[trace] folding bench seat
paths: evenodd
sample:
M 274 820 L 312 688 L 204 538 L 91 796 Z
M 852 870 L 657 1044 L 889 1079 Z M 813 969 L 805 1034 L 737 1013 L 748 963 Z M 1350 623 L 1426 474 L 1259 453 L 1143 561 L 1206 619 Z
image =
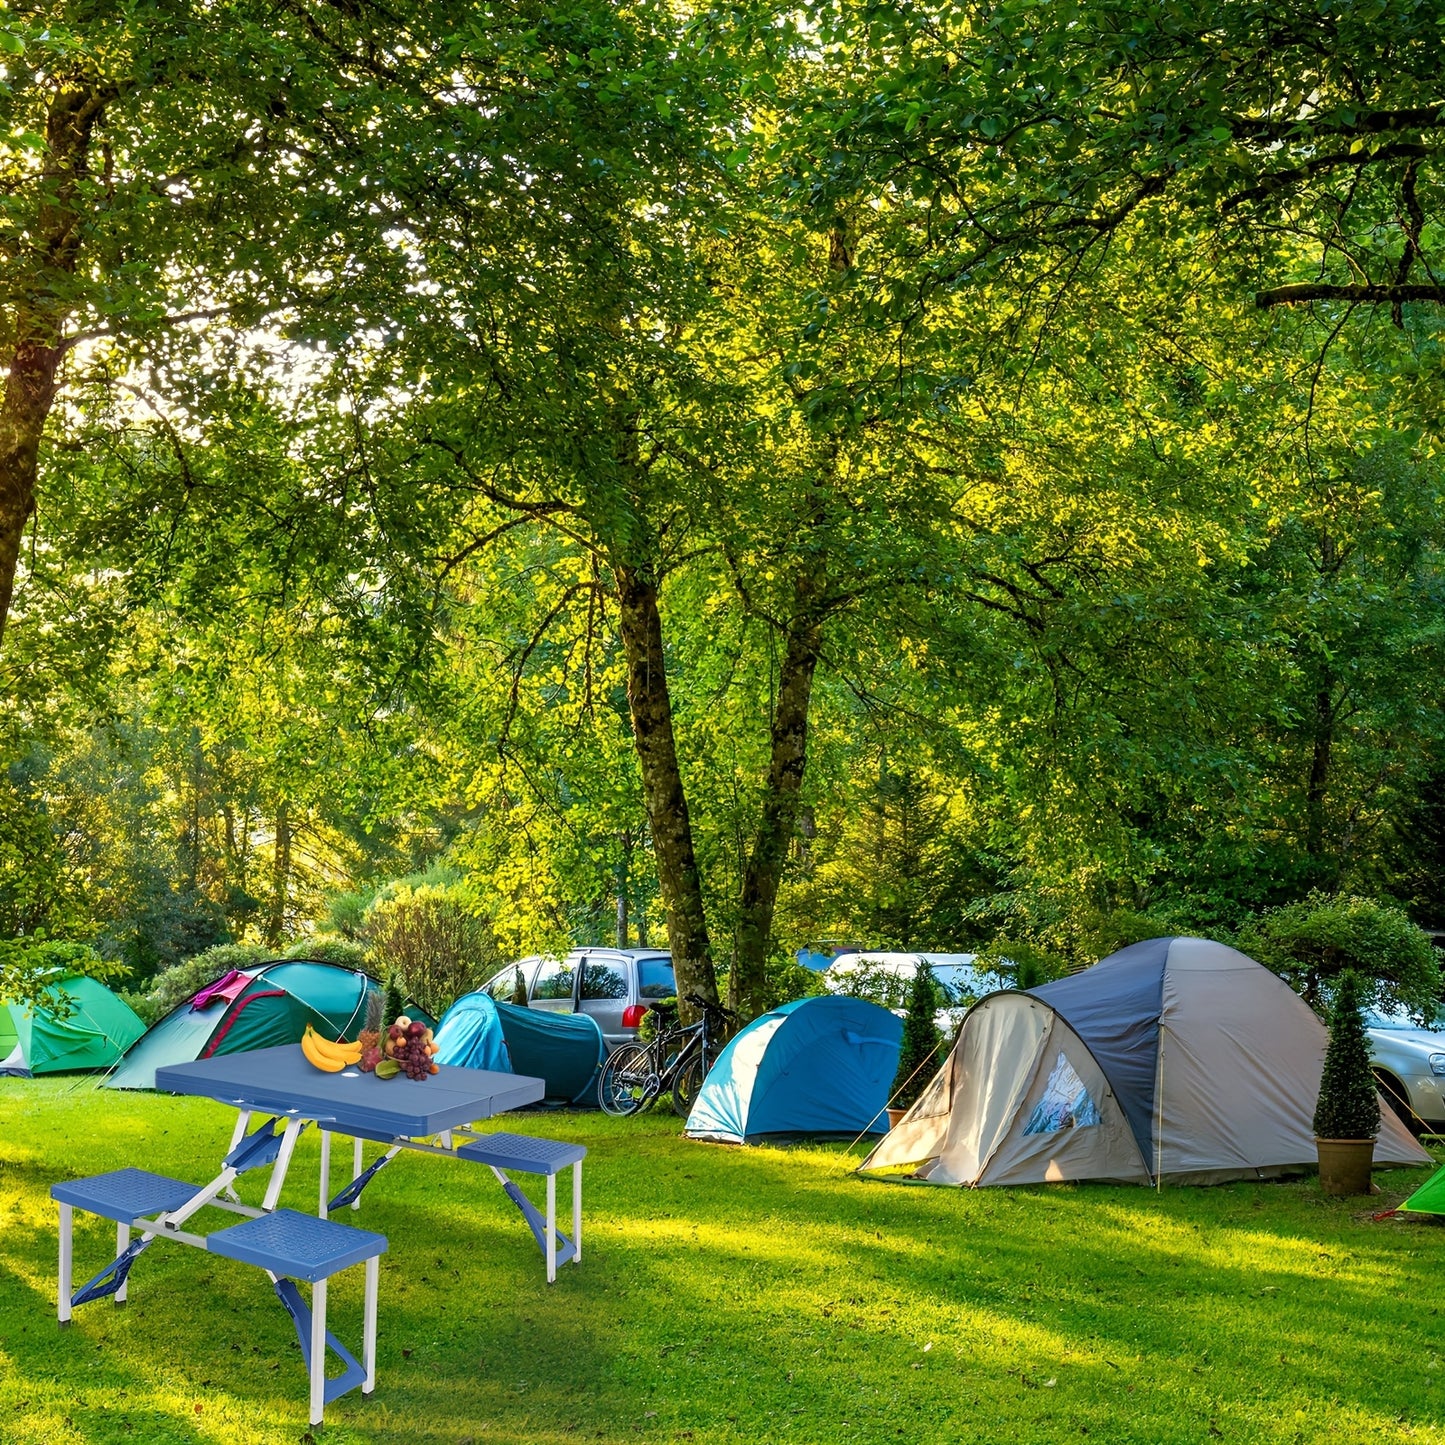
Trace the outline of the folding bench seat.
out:
M 212 1233 L 205 1240 L 210 1252 L 264 1269 L 270 1275 L 277 1295 L 293 1320 L 310 1379 L 310 1424 L 321 1425 L 325 1406 L 360 1384 L 364 1397 L 374 1392 L 379 1259 L 389 1245 L 384 1235 L 285 1209 L 280 1209 Z M 327 1282 L 331 1276 L 352 1265 L 365 1262 L 363 1364 L 359 1363 L 326 1328 Z M 325 1377 L 325 1358 L 328 1347 L 346 1367 L 341 1375 L 329 1380 Z M 296 1283 L 300 1279 L 312 1284 L 312 1301 L 308 1309 Z
M 53 1185 L 49 1194 L 60 1205 L 58 1319 L 62 1325 L 70 1323 L 72 1307 L 113 1293 L 117 1305 L 126 1303 L 129 1270 L 147 1241 L 130 1242 L 131 1225 L 135 1219 L 179 1208 L 196 1194 L 200 1186 L 132 1167 Z M 72 1296 L 73 1211 L 77 1209 L 117 1222 L 117 1258 Z
M 581 1163 L 587 1152 L 584 1146 L 535 1137 L 499 1132 L 466 1143 L 457 1150 L 457 1157 L 489 1165 L 503 1188 L 524 1216 L 546 1258 L 547 1282 L 554 1283 L 558 1264 L 581 1261 Z M 556 1174 L 570 1163 L 573 1171 L 573 1238 L 558 1234 L 555 1216 Z M 546 1211 L 545 1219 L 517 1185 L 506 1176 L 505 1170 L 541 1175 L 546 1177 Z

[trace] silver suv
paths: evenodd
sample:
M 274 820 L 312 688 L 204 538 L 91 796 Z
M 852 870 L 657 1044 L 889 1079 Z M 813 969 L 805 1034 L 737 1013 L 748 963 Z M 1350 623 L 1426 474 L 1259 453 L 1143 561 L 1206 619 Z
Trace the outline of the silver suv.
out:
M 1371 1010 L 1365 1013 L 1371 1060 L 1383 1097 L 1414 1133 L 1445 1129 L 1445 1030 L 1424 1028 L 1408 1017 Z
M 560 1012 L 582 1012 L 595 1017 L 610 1051 L 636 1038 L 641 1018 L 655 1002 L 675 996 L 676 987 L 669 953 L 664 950 L 585 947 L 572 950 L 561 960 L 551 956 L 533 956 L 508 965 L 482 987 L 496 999 L 509 1002 L 516 996 L 519 973 L 528 1003 L 532 1007 Z

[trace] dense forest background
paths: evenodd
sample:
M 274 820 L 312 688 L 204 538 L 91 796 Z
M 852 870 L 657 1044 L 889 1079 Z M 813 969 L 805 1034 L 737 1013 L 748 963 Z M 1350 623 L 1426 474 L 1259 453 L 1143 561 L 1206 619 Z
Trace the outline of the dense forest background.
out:
M 309 0 L 54 0 L 0 16 L 0 350 L 9 369 L 0 414 L 0 940 L 87 943 L 136 984 L 216 943 L 382 937 L 404 901 L 465 919 L 478 964 L 584 941 L 671 942 L 682 981 L 754 1012 L 788 984 L 792 951 L 819 938 L 1078 963 L 1160 931 L 1248 938 L 1280 910 L 1366 896 L 1445 929 L 1445 597 L 1441 438 L 1445 123 L 1438 5 L 1165 0 L 835 5 Z

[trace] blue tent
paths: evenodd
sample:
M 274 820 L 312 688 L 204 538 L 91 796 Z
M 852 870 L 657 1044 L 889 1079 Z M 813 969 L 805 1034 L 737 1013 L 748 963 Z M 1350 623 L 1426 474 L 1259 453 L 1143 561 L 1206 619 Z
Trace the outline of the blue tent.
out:
M 575 1103 L 595 1103 L 596 1079 L 607 1052 L 601 1028 L 591 1015 L 517 1006 L 494 1000 L 483 991 L 462 996 L 443 1016 L 435 1034 L 439 1063 L 500 1070 L 544 1079 L 547 1097 Z
M 486 992 L 475 992 L 459 998 L 443 1016 L 435 1031 L 434 1040 L 438 1048 L 437 1063 L 505 1072 L 512 1071 L 496 1003 Z
M 689 1137 L 720 1142 L 753 1142 L 766 1135 L 850 1135 L 886 1131 L 884 1111 L 898 1063 L 903 1029 L 901 1020 L 885 1009 L 863 1000 L 831 995 L 800 999 L 764 1014 L 752 1022 L 728 1044 L 705 1079 L 686 1124 Z

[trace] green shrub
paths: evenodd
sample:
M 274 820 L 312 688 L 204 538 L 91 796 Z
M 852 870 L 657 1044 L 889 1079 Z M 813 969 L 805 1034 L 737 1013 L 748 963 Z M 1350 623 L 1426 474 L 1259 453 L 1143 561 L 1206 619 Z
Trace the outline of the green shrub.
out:
M 678 1025 L 678 1001 L 676 996 L 649 1001 L 649 1006 L 640 1023 L 638 1030 L 639 1041 L 650 1042 L 660 1034 Z
M 361 971 L 367 971 L 369 966 L 369 953 L 365 945 L 358 941 L 337 935 L 316 935 L 311 937 L 299 939 L 287 948 L 284 956 L 289 959 L 302 959 L 334 964 Z
M 938 998 L 937 983 L 927 962 L 921 962 L 910 983 L 900 1057 L 890 1102 L 895 1108 L 908 1108 L 917 1100 L 936 1072 L 942 1036 L 935 1021 Z
M 1364 1004 L 1408 1012 L 1422 1019 L 1433 1019 L 1439 1007 L 1442 982 L 1437 955 L 1425 933 L 1411 922 L 1399 907 L 1374 899 L 1349 896 L 1330 897 L 1316 891 L 1300 902 L 1273 910 L 1241 929 L 1235 946 L 1281 976 L 1321 1014 L 1346 971 L 1357 974 Z
M 1345 972 L 1338 980 L 1330 1016 L 1328 1045 L 1313 1126 L 1317 1138 L 1358 1140 L 1375 1137 L 1381 1125 L 1377 1088 L 1369 1058 L 1369 1047 L 1361 1006 L 1362 988 L 1354 972 Z
M 214 946 L 155 976 L 147 990 L 122 996 L 148 1026 L 156 1022 L 185 1000 L 230 971 L 250 968 L 275 958 L 274 952 L 260 945 L 238 944 L 223 944 Z
M 396 971 L 403 993 L 430 1014 L 438 1018 L 457 998 L 479 986 L 502 965 L 488 921 L 476 914 L 474 900 L 463 886 L 454 884 L 389 885 L 367 914 L 367 932 L 377 967 Z

